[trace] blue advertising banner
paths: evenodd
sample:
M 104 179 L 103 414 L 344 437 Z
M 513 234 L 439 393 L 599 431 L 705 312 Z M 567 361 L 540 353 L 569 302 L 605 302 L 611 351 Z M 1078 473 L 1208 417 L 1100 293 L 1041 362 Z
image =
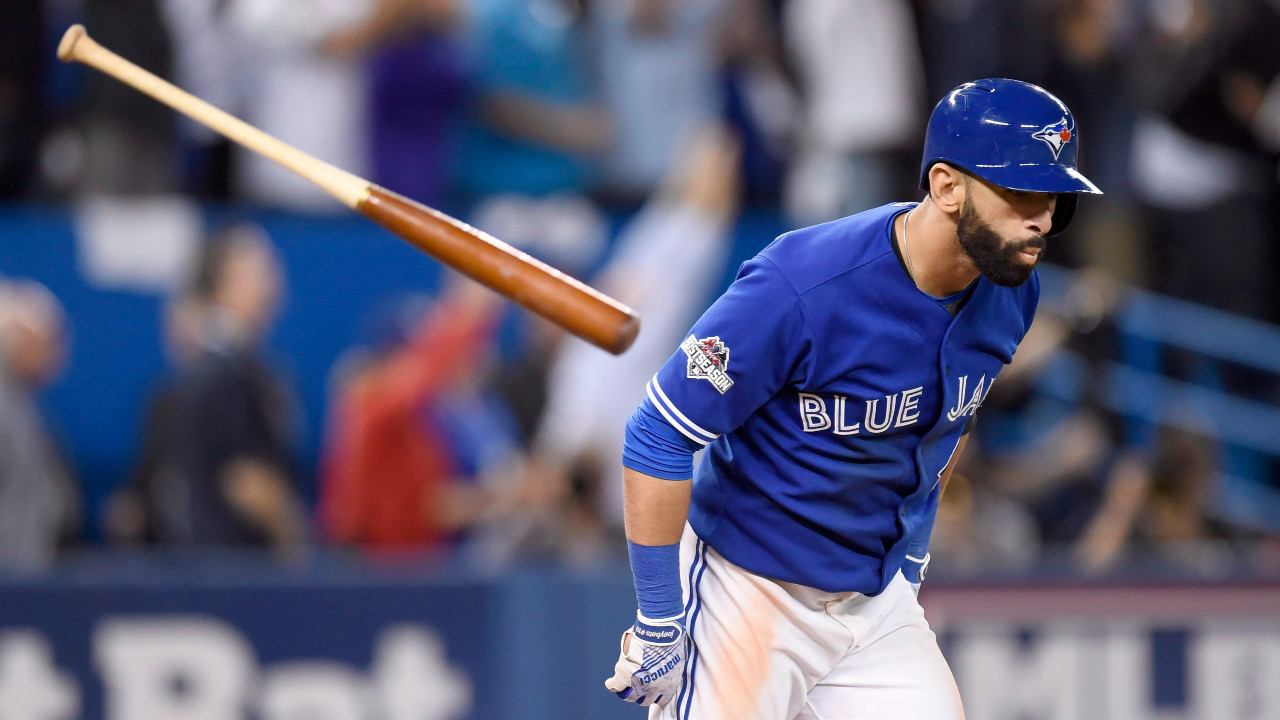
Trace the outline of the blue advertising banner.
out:
M 435 720 L 645 717 L 643 710 L 617 701 L 602 685 L 616 658 L 618 637 L 634 609 L 629 574 L 621 565 L 580 570 L 557 567 L 529 568 L 488 578 L 453 574 L 388 577 L 373 571 L 306 573 L 195 562 L 177 568 L 117 569 L 95 566 L 90 575 L 0 581 L 0 716 L 6 720 Z M 970 720 L 1271 720 L 1280 712 L 1280 588 L 1274 585 L 1046 586 L 967 586 L 928 584 L 920 596 L 954 670 Z
M 616 658 L 618 636 L 634 608 L 626 568 L 522 570 L 492 578 L 382 578 L 366 572 L 300 576 L 195 564 L 176 571 L 93 571 L 92 577 L 0 582 L 0 716 L 7 720 L 290 720 L 640 719 L 644 711 L 617 701 L 602 686 Z M 924 589 L 922 600 L 954 671 L 971 720 L 1267 720 L 1280 715 L 1280 588 L 1273 585 L 1159 585 L 1153 588 L 1070 585 L 965 588 L 941 583 Z
M 217 574 L 207 578 L 133 577 L 124 582 L 52 580 L 0 584 L 0 716 L 8 720 L 132 719 L 289 720 L 451 720 L 467 718 L 635 717 L 635 711 L 605 692 L 602 682 L 616 659 L 618 637 L 633 611 L 629 575 L 623 572 L 579 576 L 561 571 L 517 573 L 495 580 L 337 578 L 297 580 Z

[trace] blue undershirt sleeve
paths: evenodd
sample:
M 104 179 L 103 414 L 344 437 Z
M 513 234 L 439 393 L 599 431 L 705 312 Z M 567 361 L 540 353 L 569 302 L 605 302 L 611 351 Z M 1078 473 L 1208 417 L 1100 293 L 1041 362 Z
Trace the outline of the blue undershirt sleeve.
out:
M 685 480 L 692 476 L 694 452 L 701 447 L 688 439 L 668 423 L 652 404 L 647 397 L 633 414 L 626 426 L 623 454 L 623 467 L 661 479 L 674 480 Z

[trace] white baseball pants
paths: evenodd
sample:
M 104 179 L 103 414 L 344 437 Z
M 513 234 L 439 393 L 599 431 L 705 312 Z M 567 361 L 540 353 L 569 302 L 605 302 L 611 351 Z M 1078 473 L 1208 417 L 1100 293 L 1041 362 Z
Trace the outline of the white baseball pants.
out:
M 681 547 L 682 581 L 686 603 L 686 625 L 693 640 L 680 694 L 672 703 L 650 709 L 649 720 L 964 720 L 956 684 L 918 602 L 915 589 L 900 573 L 879 596 L 869 597 L 856 593 L 832 593 L 761 577 L 732 564 L 707 545 L 686 525 Z

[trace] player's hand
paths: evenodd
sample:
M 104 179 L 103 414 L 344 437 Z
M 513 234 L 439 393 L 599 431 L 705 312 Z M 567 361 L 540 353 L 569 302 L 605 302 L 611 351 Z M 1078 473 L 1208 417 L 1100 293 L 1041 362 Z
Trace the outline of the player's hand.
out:
M 622 651 L 613 676 L 605 680 L 605 686 L 623 700 L 646 706 L 655 704 L 664 705 L 675 697 L 680 687 L 687 655 L 687 642 L 682 616 L 660 620 L 651 620 L 638 613 L 636 623 L 622 635 Z

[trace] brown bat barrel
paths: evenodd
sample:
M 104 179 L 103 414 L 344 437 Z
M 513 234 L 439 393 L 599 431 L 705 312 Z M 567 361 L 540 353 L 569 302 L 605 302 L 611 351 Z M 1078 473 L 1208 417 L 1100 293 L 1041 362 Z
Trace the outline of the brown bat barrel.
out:
M 639 319 L 628 307 L 489 235 L 438 211 L 375 185 L 370 185 L 368 195 L 355 207 L 358 211 L 378 224 L 449 266 L 589 342 L 614 354 L 620 354 L 630 347 L 639 332 Z

